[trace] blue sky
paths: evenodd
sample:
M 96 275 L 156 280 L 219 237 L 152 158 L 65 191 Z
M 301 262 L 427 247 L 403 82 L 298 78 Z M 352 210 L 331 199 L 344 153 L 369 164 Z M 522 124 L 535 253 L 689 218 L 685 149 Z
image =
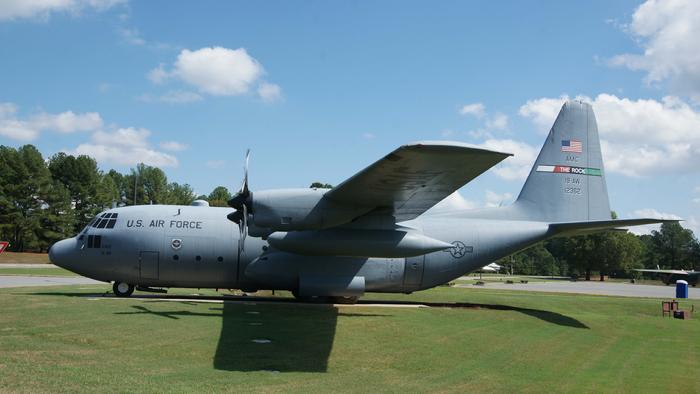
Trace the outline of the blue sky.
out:
M 245 148 L 252 148 L 251 188 L 304 187 L 317 180 L 336 184 L 400 145 L 415 140 L 453 139 L 511 152 L 517 155 L 462 189 L 452 203 L 476 207 L 513 201 L 564 98 L 583 97 L 594 104 L 603 143 L 612 206 L 621 216 L 676 215 L 697 232 L 700 228 L 700 11 L 699 2 L 616 1 L 574 2 L 329 2 L 187 2 L 106 0 L 59 0 L 55 2 L 0 0 L 0 144 L 16 146 L 32 142 L 47 156 L 60 151 L 89 154 L 97 159 L 102 169 L 114 168 L 124 172 L 140 160 L 163 168 L 171 180 L 192 185 L 198 193 L 207 193 L 220 184 L 236 190 L 240 182 Z

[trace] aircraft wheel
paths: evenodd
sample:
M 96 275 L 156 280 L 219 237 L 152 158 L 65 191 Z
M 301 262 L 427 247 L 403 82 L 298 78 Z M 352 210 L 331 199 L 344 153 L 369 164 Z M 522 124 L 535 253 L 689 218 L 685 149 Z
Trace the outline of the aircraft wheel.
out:
M 298 302 L 312 302 L 314 301 L 314 297 L 310 296 L 301 296 L 298 291 L 299 290 L 294 290 L 293 292 L 292 290 L 292 294 Z
M 115 281 L 113 285 L 113 290 L 114 294 L 118 297 L 127 297 L 131 296 L 134 291 L 134 285 L 128 284 L 124 282 L 119 282 Z

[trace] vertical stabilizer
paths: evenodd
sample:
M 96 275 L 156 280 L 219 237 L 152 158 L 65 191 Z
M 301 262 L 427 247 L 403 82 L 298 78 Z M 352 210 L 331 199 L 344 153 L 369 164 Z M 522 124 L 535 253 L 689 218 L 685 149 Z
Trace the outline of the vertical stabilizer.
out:
M 596 120 L 590 104 L 577 101 L 568 101 L 562 107 L 539 155 L 516 202 L 519 210 L 526 212 L 528 217 L 534 220 L 554 222 L 598 220 L 610 220 L 610 208 Z

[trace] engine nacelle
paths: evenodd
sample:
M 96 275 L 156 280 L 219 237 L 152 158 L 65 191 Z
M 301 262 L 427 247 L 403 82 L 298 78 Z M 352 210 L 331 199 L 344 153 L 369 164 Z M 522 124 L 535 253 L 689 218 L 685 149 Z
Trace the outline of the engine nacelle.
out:
M 281 189 L 279 190 L 266 190 L 253 193 L 252 221 L 255 226 L 279 231 L 317 230 L 336 226 L 347 223 L 358 216 L 368 212 L 372 208 L 356 207 L 349 207 L 335 203 L 324 197 L 328 189 Z
M 273 232 L 267 239 L 270 245 L 279 250 L 302 255 L 321 256 L 379 257 L 394 258 L 418 256 L 442 250 L 453 248 L 452 244 L 429 237 L 415 230 L 403 228 L 387 230 L 331 229 L 315 231 Z

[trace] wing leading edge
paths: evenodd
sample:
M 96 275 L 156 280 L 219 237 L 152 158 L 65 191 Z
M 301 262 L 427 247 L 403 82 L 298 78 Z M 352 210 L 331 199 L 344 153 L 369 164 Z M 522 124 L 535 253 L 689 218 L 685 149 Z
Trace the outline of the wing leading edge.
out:
M 488 150 L 459 142 L 427 141 L 402 146 L 345 181 L 327 193 L 326 197 L 341 204 L 350 204 L 390 210 L 397 222 L 415 218 L 455 191 L 512 154 Z

